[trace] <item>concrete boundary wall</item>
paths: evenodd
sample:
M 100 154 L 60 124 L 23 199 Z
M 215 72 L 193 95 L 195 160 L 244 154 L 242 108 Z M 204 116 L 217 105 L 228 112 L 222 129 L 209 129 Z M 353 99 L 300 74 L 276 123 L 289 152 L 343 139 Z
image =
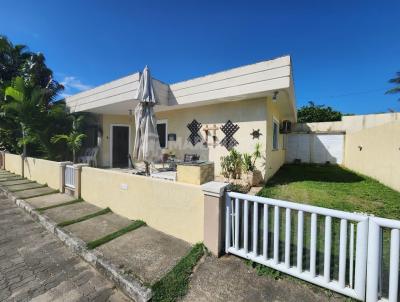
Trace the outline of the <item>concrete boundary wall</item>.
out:
M 52 161 L 34 158 L 30 157 L 26 157 L 24 160 L 24 176 L 29 179 L 35 181 L 42 184 L 46 184 L 50 187 L 54 189 L 60 189 L 60 163 Z
M 5 153 L 5 168 L 6 170 L 19 175 L 23 175 L 23 167 L 22 156 L 9 153 Z
M 346 137 L 345 152 L 345 161 L 344 165 L 348 168 L 355 171 L 374 178 L 386 185 L 396 190 L 400 191 L 400 120 L 394 122 L 352 133 L 347 133 Z
M 110 170 L 106 170 L 88 167 L 83 167 L 81 174 L 81 195 L 84 200 L 102 208 L 110 207 L 113 212 L 133 220 L 139 219 L 144 221 L 150 226 L 158 230 L 191 243 L 203 241 L 204 235 L 204 195 L 201 186 L 180 183 L 146 177 Z

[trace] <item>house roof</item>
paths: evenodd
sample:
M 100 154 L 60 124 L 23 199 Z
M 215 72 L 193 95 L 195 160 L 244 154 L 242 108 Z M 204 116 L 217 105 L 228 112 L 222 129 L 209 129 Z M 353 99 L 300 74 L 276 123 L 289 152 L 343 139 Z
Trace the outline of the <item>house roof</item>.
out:
M 294 89 L 290 56 L 285 56 L 274 59 L 260 62 L 176 83 L 170 85 L 153 78 L 153 84 L 156 96 L 159 102 L 156 111 L 165 111 L 180 108 L 194 107 L 218 103 L 263 97 L 272 97 L 275 91 L 284 92 L 278 94 L 279 106 L 286 119 L 295 120 L 296 115 Z M 138 104 L 135 98 L 141 74 L 138 72 L 66 98 L 66 102 L 72 112 L 79 112 L 83 111 L 101 114 L 110 114 L 125 115 Z

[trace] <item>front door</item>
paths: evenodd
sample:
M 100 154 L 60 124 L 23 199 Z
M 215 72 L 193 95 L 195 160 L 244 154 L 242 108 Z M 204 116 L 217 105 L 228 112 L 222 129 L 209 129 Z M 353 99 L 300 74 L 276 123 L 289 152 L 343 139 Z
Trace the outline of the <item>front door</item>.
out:
M 128 167 L 129 141 L 129 126 L 113 126 L 112 129 L 112 167 L 124 168 Z

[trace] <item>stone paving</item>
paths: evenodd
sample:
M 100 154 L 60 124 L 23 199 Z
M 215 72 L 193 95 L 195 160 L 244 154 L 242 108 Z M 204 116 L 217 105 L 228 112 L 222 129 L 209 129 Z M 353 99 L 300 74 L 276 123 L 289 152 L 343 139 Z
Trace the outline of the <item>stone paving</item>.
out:
M 111 259 L 113 263 L 117 265 L 126 272 L 135 276 L 144 284 L 151 285 L 157 281 L 173 268 L 181 258 L 187 254 L 191 248 L 191 245 L 183 241 L 153 229 L 147 226 L 144 226 L 137 229 L 98 247 L 97 250 L 101 252 L 105 259 Z
M 56 192 L 57 191 L 53 189 L 48 187 L 41 187 L 43 188 L 30 189 L 22 191 L 16 192 L 13 194 L 19 198 L 29 198 L 40 195 L 52 193 Z
M 285 278 L 279 280 L 266 276 L 258 276 L 255 270 L 246 264 L 243 259 L 230 255 L 219 258 L 208 256 L 199 263 L 194 272 L 190 281 L 188 294 L 182 300 L 182 302 L 193 302 L 191 301 L 206 302 L 210 301 L 217 302 L 245 302 L 249 301 L 254 302 L 270 301 L 279 302 L 322 302 L 326 301 L 337 302 L 342 302 L 347 301 L 343 296 L 331 294 L 318 287 L 301 282 L 294 278 L 289 279 Z
M 42 196 L 30 198 L 26 201 L 30 204 L 35 208 L 39 208 L 56 205 L 74 200 L 75 198 L 66 194 L 56 193 L 54 194 L 44 195 Z
M 110 213 L 102 215 L 87 220 L 64 227 L 64 228 L 77 236 L 85 242 L 89 242 L 100 238 L 117 231 L 131 224 L 132 221 L 126 218 L 120 216 L 113 213 Z
M 86 202 L 77 202 L 77 203 L 45 210 L 43 213 L 56 223 L 60 223 L 65 221 L 79 218 L 83 216 L 97 212 L 102 209 Z M 29 203 L 29 198 L 28 201 Z
M 10 200 L 0 197 L 0 301 L 131 301 L 114 287 L 112 283 L 107 280 L 88 264 L 75 255 L 54 236 L 32 220 L 23 210 L 19 208 Z

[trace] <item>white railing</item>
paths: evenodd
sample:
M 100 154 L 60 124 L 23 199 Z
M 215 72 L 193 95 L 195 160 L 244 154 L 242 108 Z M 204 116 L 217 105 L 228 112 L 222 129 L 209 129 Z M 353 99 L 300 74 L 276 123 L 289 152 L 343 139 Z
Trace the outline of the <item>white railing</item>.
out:
M 399 295 L 398 289 L 399 283 L 399 265 L 400 243 L 400 221 L 374 217 L 370 217 L 369 222 L 368 251 L 367 293 L 366 301 L 388 301 L 393 302 L 398 301 Z M 384 231 L 389 233 L 386 241 L 384 237 Z M 387 282 L 383 282 L 383 278 L 389 281 Z M 383 257 L 385 253 L 388 257 Z
M 225 244 L 226 252 L 243 257 L 304 280 L 354 298 L 361 300 L 365 299 L 367 260 L 368 226 L 368 216 L 295 203 L 231 192 L 227 192 L 226 197 L 226 237 Z
M 65 170 L 65 186 L 70 188 L 75 189 L 75 177 L 74 166 L 72 165 L 66 165 Z

